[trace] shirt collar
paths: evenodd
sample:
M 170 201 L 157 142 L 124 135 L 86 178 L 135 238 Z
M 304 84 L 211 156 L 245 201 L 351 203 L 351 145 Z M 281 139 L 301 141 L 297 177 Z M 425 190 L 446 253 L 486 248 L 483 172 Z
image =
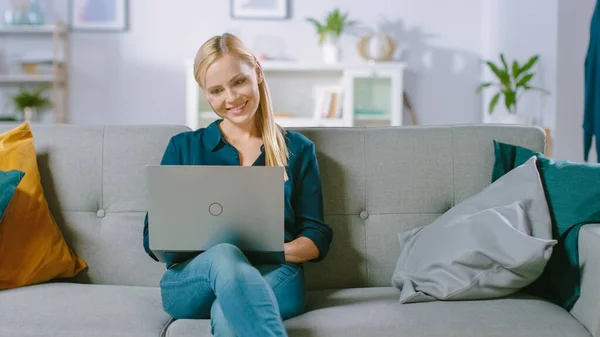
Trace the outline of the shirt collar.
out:
M 218 125 L 224 120 L 220 119 L 213 122 L 206 128 L 205 139 L 205 143 L 207 147 L 210 151 L 215 151 L 223 145 L 227 143 Z M 264 145 L 261 145 L 261 153 L 265 151 Z
M 222 122 L 222 118 L 213 122 L 207 127 L 205 135 L 205 143 L 207 147 L 210 151 L 214 151 L 222 145 L 226 143 L 222 133 L 219 127 L 220 122 Z

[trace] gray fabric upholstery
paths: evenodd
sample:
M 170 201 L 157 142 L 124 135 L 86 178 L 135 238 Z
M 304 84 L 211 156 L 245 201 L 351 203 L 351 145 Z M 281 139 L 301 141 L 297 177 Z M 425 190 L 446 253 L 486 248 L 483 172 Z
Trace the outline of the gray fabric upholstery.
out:
M 353 286 L 389 286 L 399 250 L 396 235 L 399 231 L 410 229 L 427 224 L 457 203 L 475 194 L 490 184 L 493 161 L 493 139 L 505 140 L 540 151 L 545 149 L 545 133 L 539 128 L 500 125 L 463 125 L 457 126 L 411 126 L 396 128 L 386 128 L 322 129 L 318 128 L 296 129 L 315 142 L 324 186 L 325 212 L 335 230 L 330 256 L 318 265 L 307 264 L 307 282 L 311 289 L 326 289 Z M 360 217 L 362 211 L 364 219 Z
M 569 313 L 554 305 L 534 298 L 518 295 L 496 300 L 453 302 L 438 302 L 403 304 L 398 303 L 399 290 L 390 287 L 317 291 L 310 293 L 307 312 L 300 316 L 287 320 L 285 324 L 290 337 L 354 337 L 374 336 L 383 337 L 411 336 L 428 337 L 480 337 L 485 336 L 510 337 L 529 337 L 533 336 L 556 337 L 589 337 L 589 333 Z M 168 330 L 168 337 L 197 337 L 210 336 L 210 322 L 206 320 L 179 320 L 171 324 Z
M 400 300 L 404 303 L 443 300 L 467 300 L 503 297 L 518 291 L 535 281 L 542 274 L 557 241 L 552 239 L 551 218 L 541 179 L 536 166 L 537 159 L 533 157 L 522 165 L 514 169 L 474 196 L 456 205 L 429 225 L 397 233 L 401 251 L 392 279 L 392 284 L 401 290 Z
M 541 129 L 515 126 L 465 125 L 448 126 L 384 128 L 298 129 L 316 143 L 323 181 L 326 219 L 335 230 L 331 254 L 320 264 L 307 264 L 306 278 L 310 289 L 310 312 L 286 322 L 292 336 L 397 336 L 402 334 L 432 336 L 506 336 L 508 331 L 510 336 L 586 336 L 586 332 L 570 314 L 556 306 L 534 299 L 508 299 L 486 302 L 461 302 L 400 305 L 396 288 L 358 288 L 373 286 L 390 286 L 392 273 L 399 253 L 396 233 L 429 224 L 452 206 L 478 192 L 490 183 L 493 154 L 493 139 L 544 151 L 544 134 Z M 142 247 L 143 219 L 146 209 L 144 165 L 159 163 L 169 138 L 188 129 L 182 126 L 109 126 L 33 125 L 33 130 L 43 185 L 52 211 L 69 244 L 88 262 L 90 268 L 75 279 L 82 284 L 53 283 L 0 292 L 0 336 L 157 336 L 170 317 L 163 312 L 158 285 L 165 266 L 147 257 Z M 167 331 L 170 336 L 204 336 L 210 332 L 207 320 L 189 321 L 175 321 Z M 586 310 L 597 310 L 597 299 L 583 303 L 579 315 L 597 328 L 598 314 Z M 590 279 L 598 277 L 597 269 L 584 270 L 584 292 L 595 291 Z M 592 246 L 594 239 L 585 244 L 587 262 L 596 251 Z M 1 133 L 15 125 L 0 125 Z M 351 288 L 337 291 L 318 290 Z
M 572 309 L 571 312 L 591 333 L 595 337 L 600 337 L 600 258 L 600 224 L 590 224 L 582 227 L 579 234 L 579 256 L 582 274 L 581 285 L 581 296 Z
M 311 289 L 321 289 L 366 286 L 389 286 L 398 253 L 396 233 L 429 223 L 456 203 L 476 193 L 490 183 L 493 158 L 493 139 L 528 147 L 541 152 L 544 148 L 544 132 L 539 128 L 512 126 L 466 125 L 462 126 L 432 126 L 389 128 L 319 128 L 297 129 L 316 143 L 323 182 L 326 218 L 335 230 L 330 256 L 323 263 L 307 265 L 307 283 Z M 144 165 L 159 163 L 169 138 L 188 129 L 182 126 L 112 126 L 32 125 L 45 192 L 51 207 L 70 245 L 89 262 L 90 268 L 77 279 L 87 282 L 105 284 L 157 286 L 165 267 L 147 257 L 142 247 L 143 217 L 146 210 Z M 0 133 L 10 129 L 13 125 L 0 125 Z
M 0 337 L 104 337 L 108 336 L 137 337 L 157 336 L 169 321 L 170 317 L 162 310 L 159 289 L 147 287 L 69 284 L 64 283 L 50 283 L 9 290 L 0 291 Z
M 182 126 L 113 126 L 33 125 L 32 129 L 44 190 L 51 209 L 70 246 L 88 262 L 90 268 L 79 275 L 76 280 L 91 283 L 148 286 L 157 286 L 165 266 L 155 262 L 148 257 L 142 247 L 143 219 L 146 209 L 144 165 L 159 163 L 169 138 L 178 133 L 189 129 Z M 0 125 L 0 133 L 15 126 Z

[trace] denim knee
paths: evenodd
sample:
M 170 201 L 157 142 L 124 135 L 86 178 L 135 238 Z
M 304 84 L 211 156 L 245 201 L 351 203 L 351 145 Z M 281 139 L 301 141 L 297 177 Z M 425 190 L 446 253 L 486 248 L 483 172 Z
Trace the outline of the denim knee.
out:
M 259 272 L 253 267 L 239 248 L 234 245 L 224 243 L 213 246 L 204 253 L 210 254 L 211 262 L 211 280 L 220 282 L 222 284 L 232 279 L 243 279 L 252 273 L 259 274 Z
M 217 259 L 221 258 L 230 261 L 241 261 L 246 260 L 246 258 L 242 251 L 236 246 L 228 243 L 222 243 L 214 246 L 208 249 L 205 253 L 215 253 L 215 258 Z

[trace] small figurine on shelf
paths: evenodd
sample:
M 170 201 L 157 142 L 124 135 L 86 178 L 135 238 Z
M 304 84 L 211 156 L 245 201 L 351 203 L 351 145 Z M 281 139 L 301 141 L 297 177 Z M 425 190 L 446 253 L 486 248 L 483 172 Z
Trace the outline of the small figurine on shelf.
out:
M 29 0 L 29 7 L 27 13 L 27 23 L 31 25 L 43 25 L 45 22 L 43 11 L 40 5 L 39 0 Z
M 43 25 L 45 22 L 44 14 L 41 6 L 39 0 L 11 0 L 10 4 L 4 13 L 4 23 L 7 25 Z
M 24 24 L 25 19 L 26 3 L 24 0 L 12 0 L 8 7 L 5 11 L 4 16 L 4 23 L 7 25 L 19 25 Z

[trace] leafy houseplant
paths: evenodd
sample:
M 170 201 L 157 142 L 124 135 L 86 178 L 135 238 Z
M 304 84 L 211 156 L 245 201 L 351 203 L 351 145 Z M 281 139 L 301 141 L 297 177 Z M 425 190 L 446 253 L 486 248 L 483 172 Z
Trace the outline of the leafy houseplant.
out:
M 530 83 L 536 74 L 531 70 L 539 59 L 538 55 L 531 57 L 525 64 L 521 65 L 515 59 L 512 63 L 512 67 L 510 69 L 503 53 L 500 53 L 500 59 L 503 65 L 499 66 L 489 60 L 485 62 L 497 78 L 499 82 L 487 82 L 482 84 L 477 88 L 476 92 L 480 92 L 484 89 L 490 87 L 496 87 L 498 92 L 494 95 L 489 104 L 488 113 L 491 115 L 502 97 L 504 97 L 504 103 L 510 114 L 517 114 L 517 109 L 518 101 L 523 93 L 532 90 L 537 90 L 546 93 L 548 92 L 543 89 L 531 86 Z
M 338 39 L 347 28 L 354 26 L 359 22 L 357 20 L 348 20 L 348 13 L 342 14 L 340 10 L 336 8 L 329 13 L 326 18 L 324 23 L 320 23 L 320 22 L 313 18 L 307 18 L 307 21 L 312 23 L 315 25 L 319 39 L 319 44 L 321 45 L 325 42 L 328 37 Z
M 17 110 L 17 114 L 24 114 L 25 119 L 29 119 L 28 112 L 31 114 L 37 111 L 51 106 L 51 102 L 48 98 L 44 97 L 43 93 L 47 87 L 41 86 L 35 90 L 31 91 L 27 91 L 21 88 L 18 94 L 11 96 L 12 102 Z
M 336 8 L 327 15 L 324 23 L 322 23 L 313 18 L 307 18 L 307 21 L 314 24 L 319 38 L 319 45 L 322 46 L 325 63 L 330 64 L 336 63 L 339 59 L 339 49 L 338 42 L 340 37 L 346 29 L 356 25 L 358 21 L 348 19 L 348 13 L 343 14 L 340 10 Z

